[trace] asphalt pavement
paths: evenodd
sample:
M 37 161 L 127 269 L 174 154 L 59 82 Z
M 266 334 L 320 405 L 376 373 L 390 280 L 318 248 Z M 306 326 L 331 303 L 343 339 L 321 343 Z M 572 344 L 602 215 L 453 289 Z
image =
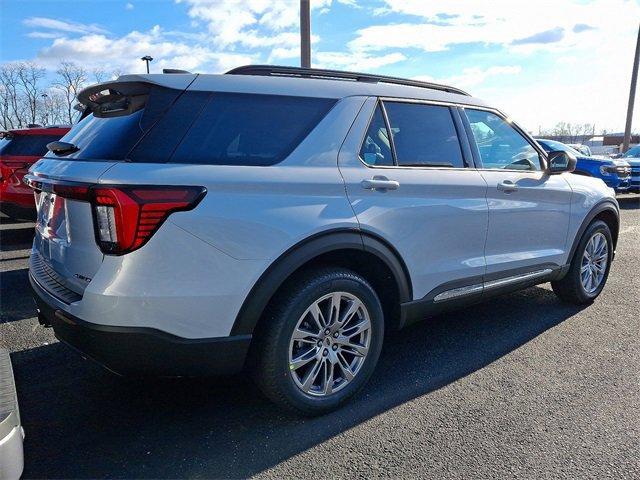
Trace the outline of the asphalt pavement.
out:
M 592 306 L 578 308 L 561 303 L 546 285 L 501 297 L 468 309 L 432 318 L 387 338 L 379 366 L 365 391 L 340 411 L 313 420 L 290 416 L 265 400 L 248 380 L 242 377 L 210 379 L 129 380 L 114 376 L 56 341 L 50 330 L 39 327 L 28 287 L 27 264 L 33 225 L 6 221 L 0 224 L 0 346 L 11 350 L 25 434 L 25 478 L 231 478 L 252 476 L 274 478 L 418 477 L 423 478 L 640 478 L 640 196 L 620 197 L 622 224 L 617 253 L 605 291 Z

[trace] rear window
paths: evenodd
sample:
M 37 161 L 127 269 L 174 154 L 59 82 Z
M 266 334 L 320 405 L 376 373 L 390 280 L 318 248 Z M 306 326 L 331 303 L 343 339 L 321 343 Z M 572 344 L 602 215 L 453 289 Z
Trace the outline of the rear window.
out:
M 60 135 L 25 135 L 15 134 L 9 139 L 4 139 L 0 144 L 0 155 L 13 156 L 44 156 L 47 151 L 46 145 L 51 142 L 56 141 L 60 139 Z
M 326 114 L 336 100 L 331 99 L 253 94 L 190 92 L 181 97 L 171 110 L 145 138 L 131 155 L 131 161 L 224 165 L 242 165 L 263 166 L 276 164 L 286 158 Z
M 95 160 L 123 160 L 127 158 L 130 151 L 142 137 L 157 121 L 182 92 L 178 90 L 163 88 L 154 86 L 150 90 L 146 107 L 129 115 L 100 118 L 90 114 L 78 123 L 63 137 L 62 141 L 72 143 L 80 149 L 76 152 L 59 158 L 49 151 L 46 157 L 70 159 Z

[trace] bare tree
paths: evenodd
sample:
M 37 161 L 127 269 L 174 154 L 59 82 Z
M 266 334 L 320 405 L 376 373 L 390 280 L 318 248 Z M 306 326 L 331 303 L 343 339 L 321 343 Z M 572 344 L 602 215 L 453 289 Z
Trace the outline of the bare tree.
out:
M 108 78 L 108 74 L 104 70 L 100 68 L 97 68 L 92 71 L 92 78 L 95 83 L 100 83 L 106 81 Z
M 38 105 L 40 101 L 40 96 L 42 91 L 40 86 L 40 82 L 45 75 L 45 69 L 31 62 L 22 62 L 17 64 L 17 78 L 19 83 L 19 87 L 22 93 L 26 108 L 27 117 L 24 123 L 36 123 L 38 115 Z
M 18 65 L 15 63 L 6 63 L 0 69 L 0 101 L 2 104 L 2 120 L 4 129 L 18 128 L 23 126 L 23 102 L 21 98 L 21 93 L 19 87 Z
M 73 108 L 77 98 L 78 93 L 85 84 L 88 78 L 86 70 L 82 67 L 68 61 L 62 61 L 57 71 L 58 79 L 54 85 L 61 91 L 65 99 L 66 114 L 67 113 L 65 121 L 72 123 L 75 112 Z

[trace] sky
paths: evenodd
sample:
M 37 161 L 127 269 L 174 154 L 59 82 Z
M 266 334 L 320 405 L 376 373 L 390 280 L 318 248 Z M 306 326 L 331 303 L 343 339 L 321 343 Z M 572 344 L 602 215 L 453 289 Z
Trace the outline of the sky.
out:
M 501 109 L 531 132 L 563 122 L 595 124 L 597 131 L 623 131 L 634 52 L 640 17 L 640 0 L 479 1 L 475 0 L 311 0 L 312 66 L 377 73 L 442 82 L 461 88 Z M 299 65 L 299 0 L 0 0 L 0 63 L 15 61 L 36 61 L 53 73 L 60 60 L 71 60 L 91 70 L 97 68 L 110 72 L 144 72 L 145 66 L 139 57 L 152 55 L 151 72 L 170 67 L 203 73 L 220 73 L 234 67 L 254 63 Z M 634 110 L 635 124 L 640 126 L 640 98 Z

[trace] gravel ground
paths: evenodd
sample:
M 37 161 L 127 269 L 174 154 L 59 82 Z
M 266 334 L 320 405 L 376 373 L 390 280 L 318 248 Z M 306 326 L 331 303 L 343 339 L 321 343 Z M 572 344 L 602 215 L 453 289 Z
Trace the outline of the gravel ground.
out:
M 341 411 L 316 419 L 294 418 L 272 406 L 244 378 L 138 381 L 121 379 L 82 359 L 38 325 L 28 289 L 27 262 L 32 224 L 0 224 L 0 287 L 1 291 L 0 346 L 11 349 L 25 431 L 25 478 L 239 477 L 298 478 L 344 477 L 497 478 L 640 478 L 640 196 L 621 197 L 622 225 L 617 254 L 605 291 L 593 305 L 580 309 L 560 303 L 546 285 L 498 298 L 473 308 L 436 317 L 389 337 L 378 368 L 366 391 Z

